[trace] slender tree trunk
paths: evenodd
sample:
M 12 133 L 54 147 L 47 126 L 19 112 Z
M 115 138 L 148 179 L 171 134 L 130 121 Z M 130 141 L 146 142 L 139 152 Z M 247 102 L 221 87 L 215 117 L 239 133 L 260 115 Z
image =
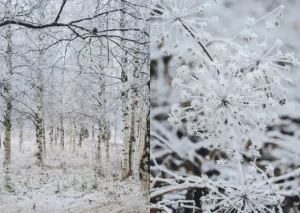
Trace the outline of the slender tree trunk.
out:
M 37 151 L 36 155 L 37 157 L 37 165 L 39 166 L 43 166 L 43 139 L 42 126 L 41 109 L 39 105 L 36 113 L 35 116 L 36 135 Z
M 54 127 L 52 123 L 50 126 L 49 134 L 50 144 L 50 149 L 53 150 L 53 146 L 54 136 Z
M 56 128 L 55 134 L 54 138 L 55 136 L 55 146 L 57 146 L 58 139 L 59 133 L 60 130 L 58 126 Z
M 148 194 L 150 189 L 150 108 L 147 117 L 146 128 L 147 130 L 144 139 L 145 139 L 144 143 L 144 147 L 142 157 L 140 161 L 139 172 L 140 179 L 141 183 L 141 190 L 146 194 Z
M 98 126 L 97 147 L 96 164 L 96 174 L 99 175 L 101 174 L 101 142 L 103 133 L 102 132 L 102 128 L 103 130 L 102 125 L 100 119 L 98 122 Z
M 123 118 L 122 116 L 123 127 L 123 131 L 122 129 L 123 135 L 123 143 L 122 154 L 123 158 L 122 165 L 122 175 L 123 179 L 127 178 L 130 174 L 129 163 L 129 140 L 128 136 L 129 126 L 129 108 L 127 103 L 127 99 L 128 99 L 126 91 L 127 87 L 126 86 L 127 80 L 127 76 L 124 70 L 122 70 L 122 79 L 121 79 L 123 84 L 122 93 L 122 97 L 121 95 L 122 101 L 122 110 Z
M 4 76 L 3 86 L 4 92 L 3 90 L 3 95 L 5 104 L 4 121 L 4 159 L 3 163 L 4 175 L 4 187 L 7 191 L 12 192 L 14 191 L 11 183 L 10 174 L 11 152 L 11 137 L 12 119 L 11 121 L 12 105 L 11 84 L 13 72 L 12 57 L 12 32 L 11 25 L 8 25 L 7 30 L 6 37 L 7 35 L 7 48 L 5 56 L 5 58 L 7 69 L 7 73 L 5 77 Z M 8 7 L 10 10 L 11 1 L 9 1 L 9 7 Z
M 117 123 L 115 123 L 114 132 L 114 144 L 118 143 L 117 142 Z
M 19 151 L 21 152 L 22 151 L 23 137 L 23 122 L 21 118 L 18 122 L 19 124 Z
M 127 66 L 128 62 L 127 59 L 128 55 L 126 50 L 121 59 L 121 73 L 122 91 L 121 95 L 122 105 L 122 114 L 123 130 L 122 128 L 123 136 L 122 158 L 122 177 L 123 179 L 127 178 L 130 174 L 129 165 L 129 124 L 130 122 L 129 117 L 128 96 L 127 90 L 128 88 L 128 79 L 126 71 Z M 124 10 L 125 12 L 125 3 L 122 1 L 120 1 L 120 8 L 122 8 L 120 22 L 120 28 L 125 30 L 126 26 L 126 16 Z M 125 31 L 121 31 L 121 36 L 122 38 L 126 37 L 126 35 Z M 124 39 L 121 39 L 121 46 L 125 46 L 126 42 Z
M 138 103 L 137 98 L 137 82 L 139 66 L 139 60 L 137 56 L 138 53 L 136 51 L 134 59 L 134 63 L 133 76 L 132 74 L 133 80 L 133 84 L 131 88 L 131 123 L 130 127 L 129 146 L 129 175 L 132 175 L 133 171 L 134 163 L 135 150 L 136 140 L 136 107 Z M 138 34 L 135 35 L 138 36 Z
M 101 160 L 101 147 L 102 131 L 102 126 L 100 121 L 98 121 L 98 134 L 97 138 L 98 136 L 97 140 L 98 138 L 97 143 L 97 158 L 99 164 Z
M 144 151 L 144 145 L 146 144 L 144 144 L 147 131 L 147 118 L 145 119 L 142 118 L 140 130 L 139 143 L 139 159 L 141 159 Z
M 7 75 L 5 76 L 3 88 L 4 90 L 5 107 L 4 118 L 4 126 L 5 130 L 4 141 L 4 163 L 3 161 L 4 168 L 9 167 L 11 160 L 11 129 L 12 125 L 11 120 L 12 102 L 11 87 L 11 82 L 13 73 L 12 60 L 12 34 L 11 25 L 8 25 L 7 34 L 7 48 L 5 58 L 7 69 Z
M 43 105 L 44 107 L 43 100 L 43 92 L 44 88 L 43 81 L 43 74 L 42 72 L 38 67 L 36 71 L 37 73 L 37 77 L 38 83 L 36 87 L 36 102 L 37 102 L 35 118 L 36 132 L 37 152 L 37 165 L 39 166 L 43 166 L 43 159 L 45 155 L 45 146 L 44 137 L 44 133 L 43 110 Z
M 61 133 L 60 138 L 60 144 L 61 150 L 64 150 L 64 124 L 63 119 L 64 121 L 63 116 L 61 113 L 60 118 L 60 135 Z
M 93 123 L 92 128 L 92 139 L 94 139 L 95 133 L 95 128 Z
M 84 128 L 82 124 L 80 125 L 79 136 L 79 147 L 82 148 L 83 139 L 84 135 Z
M 135 107 L 137 104 L 136 96 L 137 92 L 136 88 L 132 87 L 131 92 L 131 123 L 130 127 L 129 146 L 128 155 L 129 163 L 129 174 L 127 175 L 132 175 L 133 171 L 134 159 L 135 148 L 136 134 L 135 132 L 136 128 L 135 122 L 136 124 L 136 107 Z
M 73 135 L 73 131 L 72 118 L 69 123 L 69 149 L 72 149 L 73 136 L 74 134 Z
M 47 151 L 46 149 L 47 147 L 46 148 L 46 143 L 45 128 L 45 122 L 43 118 L 42 121 L 42 137 L 43 145 L 43 149 L 44 153 L 43 151 L 44 157 L 45 159 Z M 42 115 L 44 114 L 43 112 Z
M 73 147 L 73 153 L 75 153 L 76 149 L 75 151 L 76 147 L 76 142 L 77 130 L 75 119 L 73 122 L 73 143 L 72 141 Z
M 110 158 L 110 146 L 109 142 L 111 137 L 111 133 L 109 129 L 106 128 L 105 133 L 105 138 L 106 152 L 106 160 L 109 160 Z

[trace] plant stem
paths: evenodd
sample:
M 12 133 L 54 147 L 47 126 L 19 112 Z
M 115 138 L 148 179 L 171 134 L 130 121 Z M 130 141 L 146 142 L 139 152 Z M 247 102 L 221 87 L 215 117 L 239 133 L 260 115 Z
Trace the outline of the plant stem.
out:
M 213 60 L 211 56 L 207 50 L 204 46 L 200 41 L 197 41 L 197 42 L 201 47 L 204 51 L 210 60 L 213 62 Z M 183 26 L 189 33 L 192 37 L 196 39 L 196 37 L 190 29 L 180 20 L 179 20 L 180 22 Z

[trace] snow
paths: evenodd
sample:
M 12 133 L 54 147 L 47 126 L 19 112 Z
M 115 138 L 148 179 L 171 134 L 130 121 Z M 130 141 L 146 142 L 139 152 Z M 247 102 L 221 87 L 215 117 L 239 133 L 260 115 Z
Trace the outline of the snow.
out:
M 146 201 L 140 191 L 139 181 L 137 175 L 126 180 L 120 181 L 121 144 L 111 144 L 111 160 L 105 163 L 105 154 L 103 151 L 102 158 L 103 163 L 100 176 L 96 178 L 94 170 L 95 163 L 96 141 L 91 139 L 85 140 L 81 149 L 79 148 L 74 154 L 67 145 L 65 151 L 60 151 L 57 145 L 51 152 L 49 146 L 45 162 L 45 166 L 41 168 L 35 165 L 35 144 L 34 140 L 25 140 L 21 152 L 17 150 L 18 144 L 15 138 L 12 142 L 13 151 L 12 154 L 12 163 L 10 175 L 14 190 L 12 194 L 0 188 L 0 212 L 9 213 L 28 213 L 32 212 L 45 213 L 53 212 L 58 213 L 78 213 L 91 212 L 130 213 L 134 212 L 139 213 L 148 212 Z M 0 151 L 0 159 L 3 159 L 3 146 Z M 3 167 L 1 163 L 0 172 L 3 175 Z M 3 178 L 0 178 L 0 185 L 3 186 Z

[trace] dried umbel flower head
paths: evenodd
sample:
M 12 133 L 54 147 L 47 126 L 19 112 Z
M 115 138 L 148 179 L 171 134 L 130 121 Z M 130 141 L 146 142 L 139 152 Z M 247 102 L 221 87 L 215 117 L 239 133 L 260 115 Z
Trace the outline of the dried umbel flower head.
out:
M 236 44 L 231 46 L 236 50 L 236 53 L 228 57 L 242 68 L 243 73 L 251 73 L 255 81 L 254 82 L 256 85 L 261 84 L 269 84 L 274 92 L 276 92 L 273 97 L 279 101 L 285 98 L 286 91 L 282 85 L 282 80 L 287 82 L 292 83 L 292 80 L 287 77 L 288 72 L 291 66 L 299 66 L 300 62 L 296 59 L 292 53 L 283 54 L 280 48 L 282 46 L 282 42 L 278 39 L 271 47 L 268 47 L 267 42 L 267 36 L 264 41 L 260 44 L 257 39 L 249 40 L 249 43 L 243 47 Z
M 212 191 L 201 199 L 203 204 L 207 210 L 207 212 L 236 212 L 250 213 L 254 212 L 263 213 L 275 213 L 275 207 L 281 209 L 280 205 L 284 199 L 280 194 L 279 187 L 271 182 L 269 178 L 274 175 L 272 166 L 267 166 L 265 172 L 254 165 L 249 168 L 246 174 L 241 170 L 233 172 L 231 171 L 227 178 L 218 181 L 210 182 Z M 222 166 L 226 165 L 226 162 L 219 160 L 218 164 Z
M 230 63 L 225 66 L 216 62 L 207 65 L 202 63 L 191 68 L 185 65 L 178 68 L 176 77 L 173 82 L 173 87 L 181 91 L 180 100 L 184 105 L 177 104 L 172 107 L 170 115 L 169 121 L 174 128 L 181 127 L 185 122 L 189 134 L 206 138 L 213 135 L 217 136 L 226 133 L 237 139 L 237 135 L 242 135 L 247 137 L 251 129 L 256 129 L 264 131 L 267 125 L 274 121 L 276 115 L 273 111 L 273 107 L 278 104 L 272 97 L 265 94 L 270 88 L 270 84 L 260 85 L 257 87 L 253 86 L 254 76 L 250 73 L 242 73 L 239 67 L 234 63 Z
M 272 90 L 277 92 L 272 96 L 279 101 L 283 100 L 283 94 L 286 92 L 281 83 L 281 79 L 292 84 L 292 80 L 287 77 L 287 73 L 291 66 L 299 66 L 300 62 L 295 58 L 293 53 L 283 54 L 281 50 L 283 43 L 280 39 L 271 42 L 269 38 L 271 33 L 273 33 L 275 26 L 279 26 L 279 23 L 282 17 L 284 6 L 280 6 L 271 12 L 258 20 L 252 18 L 248 18 L 245 28 L 235 37 L 226 43 L 233 49 L 233 55 L 232 52 L 224 56 L 237 63 L 242 68 L 244 73 L 251 72 L 256 80 L 256 85 L 259 82 L 272 84 L 276 81 L 276 85 L 272 85 Z M 273 14 L 277 15 L 274 22 L 267 21 L 265 25 L 266 31 L 264 38 L 259 38 L 254 29 L 255 26 Z M 242 41 L 236 39 L 241 37 L 244 45 L 238 45 Z
M 207 22 L 214 22 L 218 21 L 218 17 L 207 18 L 202 16 L 209 12 L 211 7 L 210 3 L 213 1 L 211 0 L 201 4 L 202 1 L 194 0 L 153 0 L 151 6 L 152 4 L 151 18 L 153 21 L 151 33 L 154 33 L 156 36 L 157 42 L 161 42 L 162 36 L 165 39 L 171 38 L 174 43 L 174 47 L 177 47 L 182 40 L 186 37 L 195 37 L 192 39 L 197 39 L 202 41 L 206 41 L 210 39 L 210 35 L 206 31 L 207 26 Z

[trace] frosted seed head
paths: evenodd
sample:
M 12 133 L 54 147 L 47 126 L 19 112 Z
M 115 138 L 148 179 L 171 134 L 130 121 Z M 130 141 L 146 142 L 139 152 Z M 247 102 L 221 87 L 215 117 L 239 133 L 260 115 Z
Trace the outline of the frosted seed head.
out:
M 215 23 L 219 22 L 219 18 L 217 16 L 213 16 L 212 19 Z
M 270 175 L 272 178 L 274 175 L 274 167 L 272 165 L 268 165 L 267 167 L 266 165 L 266 174 Z
M 277 39 L 275 43 L 276 46 L 281 47 L 283 44 L 283 42 L 279 39 Z
M 175 78 L 174 80 L 173 78 L 172 85 L 172 86 L 174 89 L 179 87 L 183 84 L 183 80 L 179 78 Z
M 270 22 L 266 22 L 266 27 L 268 31 L 270 31 L 274 29 L 274 25 Z
M 255 18 L 251 17 L 252 18 L 248 17 L 246 23 L 246 27 L 250 28 L 251 27 L 255 25 Z

